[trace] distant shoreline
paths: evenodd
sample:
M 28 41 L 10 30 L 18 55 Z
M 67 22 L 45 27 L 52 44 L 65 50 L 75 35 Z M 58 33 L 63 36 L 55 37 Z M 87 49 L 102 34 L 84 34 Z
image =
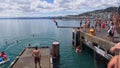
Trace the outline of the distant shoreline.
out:
M 8 17 L 6 18 L 0 18 L 1 19 L 53 19 L 53 17 Z

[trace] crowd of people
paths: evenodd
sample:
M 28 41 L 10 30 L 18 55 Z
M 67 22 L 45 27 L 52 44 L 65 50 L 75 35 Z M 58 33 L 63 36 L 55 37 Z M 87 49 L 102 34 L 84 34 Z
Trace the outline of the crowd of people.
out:
M 81 21 L 80 23 L 80 27 L 83 28 L 83 31 L 86 32 L 89 30 L 89 34 L 92 35 L 96 35 L 95 31 L 96 32 L 100 32 L 104 31 L 108 34 L 109 40 L 110 42 L 114 42 L 114 38 L 115 28 L 116 30 L 115 22 L 112 18 L 110 19 L 104 20 L 106 19 L 98 18 L 94 19 L 96 20 L 91 20 L 87 19 L 89 20 L 85 19 L 86 20 L 82 21 L 82 25 L 84 26 L 81 26 Z M 90 22 L 94 21 L 93 22 L 93 23 Z
M 96 30 L 98 32 L 104 31 L 108 33 L 109 40 L 110 42 L 114 42 L 114 38 L 115 30 L 119 35 L 120 33 L 120 6 L 118 10 L 118 11 L 114 13 L 113 14 L 113 15 L 111 19 L 105 20 L 101 18 L 97 18 L 95 19 L 93 24 L 91 24 L 90 20 L 86 20 L 85 18 L 84 22 L 83 24 L 82 22 L 83 26 L 81 26 L 81 21 L 80 23 L 80 27 L 82 27 L 84 32 L 88 31 L 89 29 L 89 33 L 90 35 L 94 35 L 95 37 L 96 33 L 95 35 Z M 107 68 L 120 68 L 120 55 L 115 55 L 117 56 L 113 56 L 113 57 L 108 64 Z M 120 50 L 120 42 L 118 43 L 110 49 L 111 54 L 112 53 L 116 51 Z M 76 51 L 80 50 L 78 49 L 80 48 L 76 48 Z

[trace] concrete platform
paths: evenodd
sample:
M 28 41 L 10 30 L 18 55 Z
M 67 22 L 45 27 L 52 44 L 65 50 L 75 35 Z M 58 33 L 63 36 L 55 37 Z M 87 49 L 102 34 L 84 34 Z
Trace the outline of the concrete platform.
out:
M 103 39 L 109 41 L 108 32 L 107 27 L 105 30 L 101 30 L 99 31 L 95 30 L 95 33 L 96 37 L 102 38 Z M 114 38 L 114 42 L 112 43 L 116 43 L 120 42 L 120 33 L 119 35 L 115 29 Z M 85 33 L 88 33 L 89 35 L 89 30 L 87 29 Z M 81 31 L 83 31 L 84 32 L 82 28 Z
M 12 68 L 35 68 L 34 59 L 33 55 L 32 57 L 32 52 L 34 48 L 35 47 L 28 47 L 28 49 L 27 47 L 19 57 L 18 60 L 17 60 L 9 67 Z M 52 59 L 50 53 L 50 49 L 48 48 L 39 48 L 39 49 L 41 53 L 41 68 L 52 68 Z M 37 67 L 39 68 L 39 64 Z
M 107 30 L 103 30 L 105 31 L 102 30 L 100 31 L 96 31 L 96 36 L 104 39 L 109 41 L 109 39 L 108 35 Z M 120 34 L 118 34 L 115 30 L 114 37 L 114 43 L 116 43 L 120 42 Z

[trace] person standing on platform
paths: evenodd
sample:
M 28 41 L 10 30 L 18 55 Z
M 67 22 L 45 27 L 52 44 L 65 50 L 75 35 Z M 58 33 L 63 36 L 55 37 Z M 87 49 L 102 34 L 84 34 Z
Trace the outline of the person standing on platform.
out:
M 80 22 L 80 27 L 82 27 L 82 19 Z
M 41 68 L 40 64 L 41 56 L 41 55 L 40 51 L 39 51 L 37 46 L 36 46 L 32 53 L 32 56 L 34 56 L 35 68 L 37 68 L 37 62 L 39 64 L 39 68 Z
M 114 23 L 111 23 L 110 29 L 108 31 L 109 35 L 110 39 L 109 37 L 110 42 L 113 42 L 114 40 L 114 36 L 115 28 Z
M 101 29 L 101 20 L 97 20 L 97 31 L 100 31 Z
M 101 26 L 102 30 L 105 31 L 105 26 L 106 28 L 105 24 L 105 21 L 103 19 Z
M 120 7 L 119 5 L 118 11 L 117 11 L 114 13 L 112 18 L 116 29 L 116 31 L 119 35 L 120 33 Z
M 97 25 L 97 19 L 95 19 L 94 22 L 94 27 L 96 31 Z
M 84 32 L 88 31 L 87 30 L 87 21 L 85 21 L 83 27 L 84 28 Z
M 91 28 L 90 27 L 90 20 L 88 20 L 87 23 L 87 29 Z

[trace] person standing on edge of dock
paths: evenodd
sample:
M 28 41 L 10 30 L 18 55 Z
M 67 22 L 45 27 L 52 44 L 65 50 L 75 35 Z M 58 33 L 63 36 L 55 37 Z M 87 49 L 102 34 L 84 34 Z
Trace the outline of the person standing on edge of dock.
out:
M 96 31 L 97 25 L 97 19 L 95 19 L 94 22 L 94 27 Z
M 102 31 L 105 31 L 105 26 L 106 28 L 105 23 L 105 22 L 106 21 L 102 20 L 102 24 L 101 25 Z
M 87 20 L 87 29 L 91 28 L 90 27 L 90 20 Z
M 110 40 L 109 38 L 110 42 L 112 42 L 114 41 L 114 37 L 115 27 L 113 22 L 112 21 L 109 31 L 108 29 L 109 36 Z
M 112 18 L 116 29 L 117 33 L 120 34 L 120 7 L 119 5 L 118 12 L 117 11 L 114 13 Z
M 36 46 L 32 53 L 32 56 L 34 56 L 35 68 L 37 68 L 37 62 L 39 64 L 39 68 L 41 68 L 40 64 L 41 56 L 41 55 L 40 51 L 39 51 L 37 46 Z
M 119 68 L 119 66 L 118 66 L 120 63 L 120 57 L 119 59 L 120 56 L 118 55 L 117 55 L 113 57 L 109 62 L 107 66 L 107 68 Z M 110 49 L 111 54 L 112 53 L 116 51 L 116 50 L 120 50 L 120 42 L 118 43 L 113 47 Z
M 83 27 L 84 28 L 84 32 L 88 31 L 87 30 L 87 21 L 85 19 Z
M 99 18 L 97 21 L 97 31 L 100 32 L 101 28 L 101 20 Z
M 82 19 L 80 22 L 80 27 L 82 27 Z

